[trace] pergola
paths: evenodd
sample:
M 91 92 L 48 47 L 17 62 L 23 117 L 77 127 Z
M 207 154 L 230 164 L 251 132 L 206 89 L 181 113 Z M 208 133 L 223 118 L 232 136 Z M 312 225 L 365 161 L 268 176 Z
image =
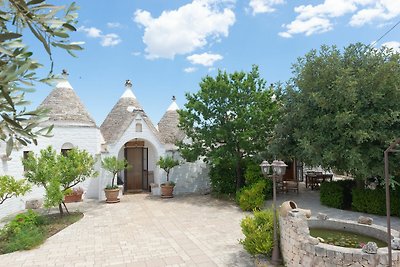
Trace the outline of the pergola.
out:
M 391 237 L 391 233 L 390 216 L 391 212 L 390 205 L 390 190 L 389 165 L 389 161 L 388 157 L 390 152 L 400 152 L 400 150 L 395 149 L 400 143 L 400 138 L 397 139 L 397 140 L 390 144 L 390 146 L 385 150 L 384 155 L 384 167 L 385 181 L 386 201 L 386 205 L 387 227 L 387 231 L 388 237 L 387 235 L 388 251 L 389 267 L 393 266 L 392 265 L 392 254 Z

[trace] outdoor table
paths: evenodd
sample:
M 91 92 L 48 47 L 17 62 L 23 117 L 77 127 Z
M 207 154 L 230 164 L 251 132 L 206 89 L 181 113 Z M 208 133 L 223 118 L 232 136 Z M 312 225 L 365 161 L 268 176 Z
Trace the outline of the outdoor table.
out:
M 307 174 L 306 175 L 306 187 L 307 189 L 309 185 L 311 188 L 311 190 L 318 189 L 321 183 L 328 180 L 331 182 L 333 178 L 333 174 L 323 174 L 309 173 Z

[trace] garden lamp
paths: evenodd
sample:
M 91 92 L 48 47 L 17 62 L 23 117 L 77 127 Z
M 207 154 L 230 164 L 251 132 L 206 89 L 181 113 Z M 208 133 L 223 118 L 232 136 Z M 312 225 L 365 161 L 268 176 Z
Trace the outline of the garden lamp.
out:
M 280 176 L 285 174 L 287 165 L 282 161 L 278 160 L 274 160 L 270 166 L 272 166 L 274 174 Z
M 265 176 L 269 174 L 270 172 L 271 163 L 270 165 L 269 162 L 264 160 L 259 166 L 261 167 L 262 174 Z

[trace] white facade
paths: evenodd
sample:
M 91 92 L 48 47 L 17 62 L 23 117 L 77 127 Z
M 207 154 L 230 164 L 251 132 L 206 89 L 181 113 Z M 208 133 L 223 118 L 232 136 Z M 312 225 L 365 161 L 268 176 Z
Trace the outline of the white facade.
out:
M 25 147 L 21 147 L 17 150 L 13 150 L 10 156 L 11 160 L 1 160 L 0 175 L 10 175 L 18 179 L 23 178 L 23 171 L 22 160 L 24 151 L 31 151 L 36 154 L 39 154 L 40 150 L 46 148 L 51 145 L 59 153 L 64 144 L 71 144 L 75 147 L 86 150 L 91 154 L 98 158 L 100 157 L 100 146 L 102 138 L 99 129 L 91 127 L 65 126 L 55 126 L 52 131 L 53 137 L 48 138 L 44 137 L 38 138 L 38 146 L 32 145 Z M 31 191 L 21 198 L 14 198 L 6 200 L 1 206 L 0 213 L 0 218 L 12 212 L 24 209 L 26 200 L 37 198 L 43 198 L 44 190 L 41 188 L 33 187 Z M 89 179 L 81 186 L 87 189 L 86 197 L 93 197 L 97 195 L 96 188 L 97 181 L 93 179 Z M 0 155 L 5 155 L 5 142 L 0 145 Z
M 120 159 L 125 159 L 124 148 L 126 143 L 133 141 L 142 141 L 148 150 L 148 169 L 154 176 L 154 184 L 160 184 L 166 181 L 166 173 L 155 164 L 159 158 L 167 153 L 171 153 L 172 144 L 166 144 L 161 141 L 158 130 L 152 125 L 150 120 L 143 117 L 143 113 L 136 115 L 126 129 L 122 129 L 117 139 L 112 141 L 106 140 L 99 127 L 78 122 L 53 120 L 54 128 L 52 132 L 53 137 L 47 138 L 42 137 L 38 139 L 38 146 L 32 145 L 13 150 L 9 159 L 1 156 L 5 154 L 5 143 L 0 143 L 0 161 L 1 159 L 0 175 L 11 175 L 18 179 L 23 178 L 23 171 L 22 160 L 24 151 L 31 151 L 38 154 L 41 149 L 51 146 L 58 152 L 63 148 L 77 147 L 86 150 L 96 158 L 96 169 L 99 173 L 99 177 L 88 179 L 81 185 L 86 191 L 85 198 L 104 200 L 104 187 L 111 182 L 111 174 L 105 171 L 101 167 L 101 159 L 110 156 L 116 156 Z M 171 172 L 170 176 L 171 180 L 177 183 L 175 189 L 175 194 L 194 192 L 207 192 L 209 189 L 208 169 L 205 163 L 200 161 L 195 163 L 185 163 L 174 168 Z M 0 213 L 0 218 L 17 211 L 24 209 L 26 200 L 43 198 L 44 190 L 40 188 L 33 187 L 31 191 L 24 196 L 19 198 L 14 197 L 5 201 L 1 206 Z M 130 88 L 126 89 L 121 98 L 136 98 Z M 63 81 L 57 85 L 55 90 L 65 87 L 72 89 L 68 81 Z M 137 107 L 128 107 L 126 112 L 132 112 Z M 168 110 L 173 106 L 174 110 L 178 109 L 174 101 L 170 106 Z M 125 173 L 123 172 L 120 175 L 123 180 Z M 69 119 L 72 114 L 67 114 Z

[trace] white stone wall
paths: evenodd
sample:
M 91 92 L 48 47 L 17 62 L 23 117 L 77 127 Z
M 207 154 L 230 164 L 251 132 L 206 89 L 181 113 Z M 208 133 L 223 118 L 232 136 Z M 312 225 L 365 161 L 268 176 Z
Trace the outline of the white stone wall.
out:
M 154 172 L 154 183 L 160 184 L 166 181 L 166 173 L 156 165 L 156 163 L 160 156 L 166 155 L 166 147 L 159 141 L 157 137 L 146 124 L 139 114 L 135 119 L 117 142 L 114 144 L 109 145 L 107 154 L 102 154 L 102 157 L 110 156 L 114 155 L 121 159 L 125 158 L 123 150 L 125 143 L 137 139 L 145 141 L 145 146 L 149 148 L 148 170 Z M 204 162 L 200 160 L 194 163 L 185 163 L 173 169 L 170 174 L 170 179 L 177 183 L 174 192 L 175 194 L 197 192 L 202 193 L 209 192 L 210 184 L 208 173 L 208 167 Z M 110 182 L 110 177 L 109 173 L 104 173 L 100 180 L 100 187 L 103 188 Z M 136 123 L 142 123 L 142 132 L 136 132 Z M 105 199 L 104 193 L 100 191 L 99 195 L 101 200 Z M 123 178 L 123 173 L 120 174 Z
M 189 193 L 206 193 L 210 192 L 210 188 L 209 169 L 206 163 L 199 160 L 193 163 L 188 162 L 178 166 L 174 167 L 170 173 L 170 180 L 176 183 L 174 190 L 174 194 Z M 166 178 L 166 173 L 165 176 L 164 181 Z
M 9 175 L 13 176 L 17 179 L 23 178 L 23 168 L 22 163 L 23 151 L 31 151 L 38 155 L 40 150 L 45 148 L 51 145 L 59 153 L 64 143 L 70 143 L 79 148 L 84 149 L 94 156 L 99 154 L 100 152 L 101 141 L 102 137 L 99 129 L 91 127 L 79 127 L 75 126 L 67 127 L 59 127 L 55 126 L 52 132 L 53 137 L 47 138 L 42 137 L 38 139 L 38 146 L 32 145 L 25 147 L 22 146 L 19 150 L 13 150 L 9 161 L 1 160 L 0 165 L 0 175 Z M 0 211 L 0 218 L 12 213 L 25 209 L 25 201 L 30 199 L 43 197 L 44 191 L 42 188 L 33 187 L 31 191 L 24 196 L 19 198 L 14 198 L 6 200 L 1 206 Z M 97 197 L 98 182 L 95 177 L 94 179 L 88 179 L 84 184 L 80 185 L 86 190 L 86 197 Z M 5 143 L 0 143 L 0 156 L 5 153 Z
M 280 240 L 281 252 L 284 260 L 285 266 L 289 267 L 308 266 L 328 267 L 355 266 L 359 267 L 366 266 L 383 267 L 388 266 L 388 252 L 387 248 L 379 248 L 377 254 L 369 254 L 365 253 L 360 249 L 345 248 L 321 243 L 317 239 L 310 236 L 307 220 L 302 212 L 295 213 L 289 212 L 287 217 L 279 216 Z M 392 250 L 392 266 L 400 266 L 400 251 Z

